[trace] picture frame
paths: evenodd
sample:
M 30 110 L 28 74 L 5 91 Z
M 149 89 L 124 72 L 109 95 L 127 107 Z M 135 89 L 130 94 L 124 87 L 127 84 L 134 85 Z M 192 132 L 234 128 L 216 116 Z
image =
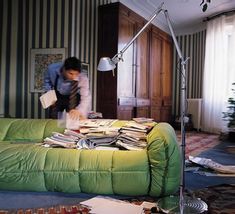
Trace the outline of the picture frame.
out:
M 66 49 L 64 48 L 51 48 L 47 49 L 42 48 L 44 49 L 31 49 L 30 56 L 30 92 L 38 93 L 43 92 L 44 92 L 43 87 L 44 72 L 47 70 L 48 65 L 53 64 L 51 63 L 61 62 L 65 60 L 66 56 Z

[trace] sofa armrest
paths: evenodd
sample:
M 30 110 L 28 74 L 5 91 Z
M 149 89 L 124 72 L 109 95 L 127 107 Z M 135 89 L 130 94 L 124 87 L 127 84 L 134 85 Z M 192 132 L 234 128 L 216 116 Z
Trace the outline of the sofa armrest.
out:
M 180 181 L 180 154 L 176 136 L 175 132 L 171 125 L 167 123 L 158 123 L 151 131 L 148 135 L 147 139 L 148 143 L 147 149 L 150 165 L 151 177 L 151 181 L 149 193 L 151 196 L 155 196 L 168 195 L 173 193 L 177 191 L 179 187 Z

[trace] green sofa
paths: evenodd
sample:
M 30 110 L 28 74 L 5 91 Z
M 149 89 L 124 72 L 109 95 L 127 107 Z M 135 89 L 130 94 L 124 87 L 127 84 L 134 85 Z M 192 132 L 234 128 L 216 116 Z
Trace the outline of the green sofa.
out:
M 57 121 L 50 119 L 16 119 L 0 118 L 0 190 L 29 191 L 56 191 L 70 193 L 76 193 L 113 194 L 133 196 L 142 195 L 159 196 L 163 196 L 171 194 L 178 190 L 180 179 L 180 154 L 175 133 L 172 127 L 166 123 L 159 123 L 152 129 L 147 138 L 148 144 L 147 148 L 141 151 L 130 151 L 118 150 L 120 151 L 83 150 L 59 148 L 49 148 L 43 147 L 37 142 L 41 142 L 46 137 L 51 135 L 52 131 L 63 132 L 63 129 L 57 127 Z

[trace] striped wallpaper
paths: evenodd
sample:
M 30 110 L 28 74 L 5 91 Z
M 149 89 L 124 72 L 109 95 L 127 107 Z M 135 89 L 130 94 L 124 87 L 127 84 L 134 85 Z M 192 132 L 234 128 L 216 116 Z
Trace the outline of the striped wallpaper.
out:
M 30 48 L 66 48 L 67 52 L 67 56 L 76 56 L 90 65 L 90 72 L 91 88 L 93 100 L 93 107 L 95 107 L 96 99 L 96 92 L 95 94 L 96 85 L 97 47 L 98 6 L 104 4 L 110 3 L 112 0 L 14 0 L 1 0 L 0 3 L 0 99 L 0 115 L 23 118 L 44 118 L 48 115 L 41 107 L 39 100 L 40 93 L 30 93 Z M 191 57 L 187 64 L 187 98 L 200 98 L 202 95 L 202 77 L 203 73 L 205 38 L 206 32 L 202 31 L 191 35 L 178 36 L 177 39 L 184 56 Z M 180 80 L 179 82 L 180 73 L 177 69 L 179 60 L 175 49 L 173 56 L 173 65 L 174 69 L 173 74 L 173 114 L 178 116 L 180 109 Z
M 177 40 L 183 56 L 186 58 L 189 57 L 189 59 L 186 64 L 186 79 L 187 77 L 186 85 L 187 89 L 186 90 L 187 98 L 202 98 L 203 73 L 204 69 L 205 45 L 206 34 L 206 30 L 190 35 L 177 36 Z M 174 46 L 173 59 L 173 99 L 172 104 L 173 102 L 172 114 L 176 116 L 176 115 L 180 115 L 180 89 L 181 91 L 180 84 L 180 69 L 181 67 L 178 55 Z
M 67 56 L 77 56 L 81 61 L 89 64 L 90 68 L 91 89 L 93 97 L 93 107 L 96 102 L 95 90 L 96 86 L 97 45 L 98 7 L 100 5 L 109 3 L 111 0 L 18 0 L 1 0 L 0 3 L 0 92 L 0 115 L 22 118 L 45 118 L 47 114 L 41 107 L 39 100 L 40 93 L 30 93 L 30 48 L 66 48 L 67 52 Z

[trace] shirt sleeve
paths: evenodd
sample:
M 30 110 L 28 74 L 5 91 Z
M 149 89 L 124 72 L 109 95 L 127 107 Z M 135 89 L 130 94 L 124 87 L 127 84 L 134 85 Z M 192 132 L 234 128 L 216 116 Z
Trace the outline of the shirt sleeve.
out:
M 75 108 L 85 117 L 89 116 L 88 115 L 88 113 L 91 109 L 91 97 L 89 87 L 89 81 L 87 77 L 87 76 L 81 73 L 79 76 L 79 79 L 78 86 L 80 90 L 80 104 Z
M 53 89 L 54 87 L 56 77 L 62 65 L 62 63 L 54 63 L 50 65 L 49 65 L 47 69 L 44 74 L 43 90 L 47 92 L 48 91 Z

